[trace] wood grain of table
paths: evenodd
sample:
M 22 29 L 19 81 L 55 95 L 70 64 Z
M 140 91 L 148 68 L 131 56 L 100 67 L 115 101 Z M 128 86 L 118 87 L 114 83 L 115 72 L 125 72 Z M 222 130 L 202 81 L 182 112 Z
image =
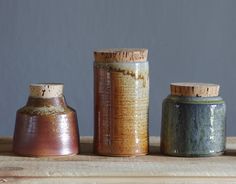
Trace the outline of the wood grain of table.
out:
M 164 156 L 159 153 L 159 137 L 150 137 L 150 154 L 146 156 L 132 157 L 113 157 L 97 156 L 92 153 L 92 137 L 81 137 L 81 151 L 80 155 L 71 156 L 53 157 L 33 158 L 35 157 L 22 157 L 14 155 L 11 150 L 12 148 L 12 138 L 0 138 L 0 183 L 70 183 L 97 184 L 104 183 L 115 184 L 126 183 L 130 184 L 143 183 L 160 183 L 169 184 L 173 183 L 177 184 L 188 183 L 196 184 L 201 183 L 213 184 L 218 183 L 236 183 L 236 138 L 232 137 L 227 138 L 227 149 L 225 155 L 221 156 L 213 157 L 189 158 Z

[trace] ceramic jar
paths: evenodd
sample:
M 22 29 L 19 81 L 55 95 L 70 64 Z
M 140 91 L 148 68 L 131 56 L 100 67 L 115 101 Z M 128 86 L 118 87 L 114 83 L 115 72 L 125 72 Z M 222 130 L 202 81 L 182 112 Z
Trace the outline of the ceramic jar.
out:
M 163 101 L 162 112 L 161 146 L 161 151 L 163 154 L 175 156 L 188 156 L 192 157 L 221 155 L 225 149 L 226 134 L 225 136 L 226 112 L 226 105 L 222 98 L 218 96 L 219 90 L 219 85 L 198 83 L 173 83 L 171 86 L 171 94 Z
M 148 144 L 149 140 L 148 135 L 148 117 L 149 95 L 149 65 L 147 59 L 148 49 L 109 49 L 107 50 L 94 51 L 95 62 L 94 63 L 94 108 L 95 117 L 94 136 L 94 149 L 96 154 L 111 156 L 127 156 L 144 155 L 148 153 Z
M 72 155 L 77 154 L 79 150 L 79 134 L 78 129 L 76 112 L 72 108 L 68 106 L 63 95 L 63 84 L 30 84 L 30 93 L 27 104 L 23 107 L 17 111 L 15 129 L 14 133 L 13 148 L 14 153 L 25 156 L 49 156 Z

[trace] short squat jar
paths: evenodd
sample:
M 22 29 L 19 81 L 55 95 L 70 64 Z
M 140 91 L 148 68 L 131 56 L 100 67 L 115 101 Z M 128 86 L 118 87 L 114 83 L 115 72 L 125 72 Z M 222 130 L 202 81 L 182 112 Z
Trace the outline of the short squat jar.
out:
M 224 101 L 219 95 L 219 85 L 214 84 L 196 83 L 173 83 L 171 86 L 171 94 L 163 101 L 162 112 L 161 146 L 161 152 L 166 155 L 177 156 L 191 157 L 212 156 L 224 154 L 226 138 L 225 132 L 226 122 L 226 106 Z
M 96 154 L 111 156 L 131 156 L 144 155 L 148 153 L 148 117 L 149 95 L 149 67 L 147 57 L 148 52 L 147 49 L 110 49 L 106 50 L 99 50 L 94 52 L 95 59 L 94 66 L 94 98 L 95 102 L 94 117 L 95 122 L 94 131 L 94 150 Z
M 29 88 L 29 97 L 26 105 L 18 110 L 16 116 L 15 129 L 14 133 L 13 146 L 13 150 L 15 154 L 26 156 L 33 156 L 37 157 L 46 156 L 50 156 L 73 155 L 79 153 L 79 132 L 77 122 L 77 118 L 75 110 L 68 106 L 65 100 L 63 93 L 63 84 L 49 84 L 31 84 Z

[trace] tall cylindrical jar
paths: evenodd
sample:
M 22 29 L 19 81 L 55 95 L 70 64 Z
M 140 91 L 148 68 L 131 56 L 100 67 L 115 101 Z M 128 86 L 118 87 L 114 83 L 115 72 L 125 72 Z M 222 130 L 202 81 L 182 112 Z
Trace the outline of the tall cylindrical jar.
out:
M 112 156 L 127 156 L 144 155 L 148 153 L 149 138 L 148 137 L 148 117 L 149 95 L 149 65 L 147 60 L 148 50 L 146 49 L 109 49 L 105 50 L 99 50 L 94 52 L 95 61 L 94 64 L 94 108 L 95 121 L 94 132 L 94 149 L 96 154 Z
M 46 83 L 42 84 L 31 84 L 29 88 L 29 95 L 28 100 L 26 105 L 18 110 L 16 114 L 15 131 L 14 130 L 13 149 L 14 153 L 25 156 L 34 156 L 38 157 L 43 156 L 49 156 L 72 155 L 79 153 L 79 133 L 77 121 L 77 116 L 75 110 L 68 106 L 65 100 L 63 93 L 64 84 Z
M 161 146 L 161 152 L 166 155 L 191 157 L 196 156 L 211 156 L 223 154 L 225 147 L 225 143 L 226 137 L 225 133 L 226 115 L 226 106 L 224 101 L 219 95 L 219 85 L 214 84 L 196 83 L 173 83 L 171 86 L 171 94 L 163 101 L 162 112 Z

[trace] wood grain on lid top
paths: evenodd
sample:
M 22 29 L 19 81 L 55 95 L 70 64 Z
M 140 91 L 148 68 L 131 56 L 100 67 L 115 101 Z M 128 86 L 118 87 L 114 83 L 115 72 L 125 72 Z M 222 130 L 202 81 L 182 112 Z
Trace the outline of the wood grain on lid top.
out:
M 218 84 L 200 83 L 191 83 L 186 82 L 182 83 L 171 83 L 170 87 L 171 91 L 171 94 L 177 96 L 188 96 L 205 97 L 211 97 L 218 96 L 219 94 L 219 90 L 220 86 Z
M 143 62 L 147 61 L 148 51 L 147 49 L 136 49 L 126 48 L 122 48 L 120 49 L 110 49 L 98 50 L 94 51 L 94 56 L 95 62 L 102 62 L 106 63 L 113 62 Z

